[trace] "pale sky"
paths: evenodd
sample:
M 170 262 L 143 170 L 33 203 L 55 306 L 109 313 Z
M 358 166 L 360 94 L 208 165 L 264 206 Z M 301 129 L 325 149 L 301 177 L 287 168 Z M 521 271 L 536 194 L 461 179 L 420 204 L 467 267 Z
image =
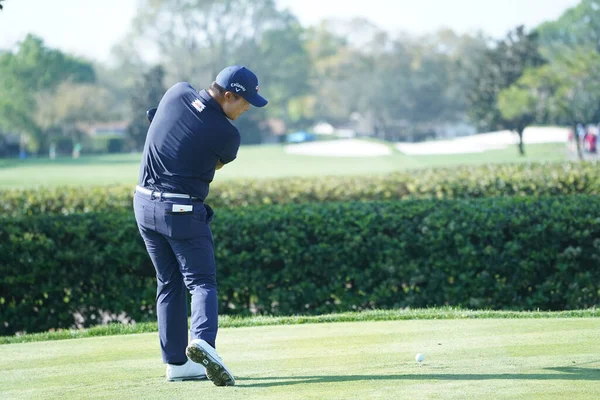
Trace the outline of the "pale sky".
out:
M 545 21 L 558 18 L 565 10 L 578 4 L 580 0 L 276 0 L 280 8 L 290 8 L 304 26 L 311 25 L 325 18 L 336 18 L 347 19 L 358 16 L 367 18 L 382 28 L 392 32 L 402 31 L 414 34 L 421 34 L 435 31 L 443 27 L 451 28 L 459 33 L 473 32 L 479 30 L 495 37 L 501 37 L 509 30 L 520 24 L 532 28 Z M 131 20 L 136 12 L 137 0 L 4 0 L 4 11 L 0 12 L 0 48 L 10 48 L 28 33 L 34 33 L 42 37 L 49 46 L 103 62 L 108 60 L 111 48 L 127 31 Z

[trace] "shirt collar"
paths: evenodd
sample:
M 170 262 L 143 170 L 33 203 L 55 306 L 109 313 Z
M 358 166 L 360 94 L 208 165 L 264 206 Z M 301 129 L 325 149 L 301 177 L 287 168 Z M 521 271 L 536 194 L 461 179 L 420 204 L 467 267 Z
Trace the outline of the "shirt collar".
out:
M 198 92 L 199 97 L 203 100 L 204 100 L 206 105 L 210 106 L 221 112 L 225 114 L 220 104 L 209 94 L 207 90 L 202 90 Z

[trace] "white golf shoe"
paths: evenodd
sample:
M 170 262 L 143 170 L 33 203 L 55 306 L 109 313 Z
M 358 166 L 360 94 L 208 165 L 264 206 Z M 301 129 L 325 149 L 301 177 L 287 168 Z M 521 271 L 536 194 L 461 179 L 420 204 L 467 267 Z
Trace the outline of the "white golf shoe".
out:
M 193 339 L 187 347 L 186 354 L 189 359 L 205 367 L 207 377 L 217 386 L 231 386 L 235 385 L 235 380 L 233 376 L 217 353 L 216 350 L 205 341 L 201 339 Z
M 186 363 L 182 365 L 177 365 L 167 364 L 166 371 L 166 377 L 167 381 L 171 382 L 178 381 L 195 380 L 199 380 L 206 379 L 207 377 L 205 368 L 201 365 L 194 362 L 188 359 Z

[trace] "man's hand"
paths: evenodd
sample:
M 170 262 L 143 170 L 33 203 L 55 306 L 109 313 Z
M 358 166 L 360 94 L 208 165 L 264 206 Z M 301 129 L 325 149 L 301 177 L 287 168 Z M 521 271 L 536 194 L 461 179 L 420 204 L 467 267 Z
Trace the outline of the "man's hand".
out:
M 216 168 L 216 170 L 222 169 L 221 168 L 225 165 L 220 161 L 221 160 L 217 161 Z

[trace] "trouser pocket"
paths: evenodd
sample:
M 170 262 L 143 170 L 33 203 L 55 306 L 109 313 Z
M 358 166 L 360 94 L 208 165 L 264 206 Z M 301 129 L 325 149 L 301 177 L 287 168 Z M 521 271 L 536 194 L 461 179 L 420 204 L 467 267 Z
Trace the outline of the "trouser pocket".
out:
M 193 204 L 193 208 L 191 211 L 177 212 L 172 211 L 173 203 L 157 203 L 156 218 L 157 222 L 156 227 L 157 231 L 171 238 L 178 240 L 183 240 L 201 236 L 206 236 L 210 235 L 210 231 L 206 222 L 207 216 L 207 211 L 203 204 Z
M 155 230 L 155 203 L 135 193 L 133 202 L 135 218 L 138 225 L 142 226 L 148 229 Z

